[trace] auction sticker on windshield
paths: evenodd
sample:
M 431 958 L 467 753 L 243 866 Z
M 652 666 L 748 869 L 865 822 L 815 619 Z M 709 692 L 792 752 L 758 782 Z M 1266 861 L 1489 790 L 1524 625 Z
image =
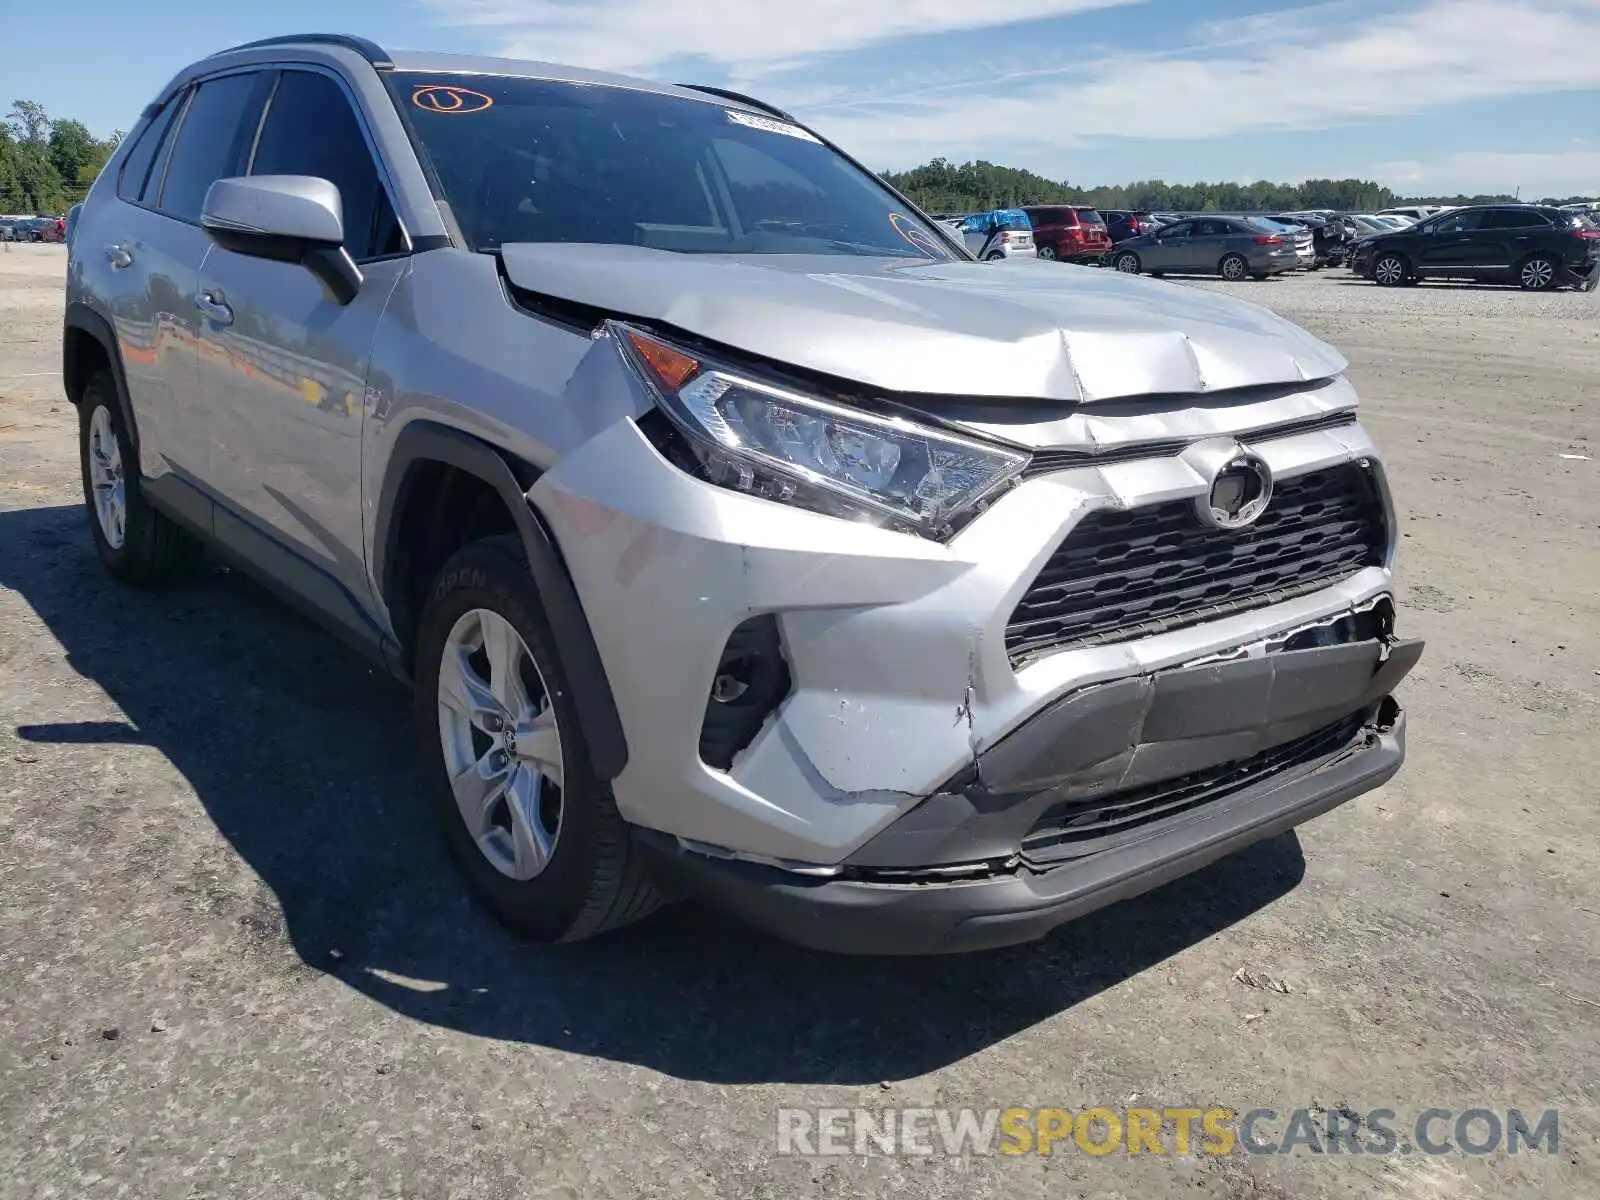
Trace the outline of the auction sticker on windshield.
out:
M 791 123 L 730 109 L 726 111 L 729 121 L 746 127 L 785 135 L 820 144 L 820 139 L 806 130 Z
M 468 114 L 483 111 L 493 106 L 494 100 L 484 93 L 456 85 L 435 84 L 417 86 L 412 94 L 412 101 L 414 105 L 427 111 L 444 114 Z

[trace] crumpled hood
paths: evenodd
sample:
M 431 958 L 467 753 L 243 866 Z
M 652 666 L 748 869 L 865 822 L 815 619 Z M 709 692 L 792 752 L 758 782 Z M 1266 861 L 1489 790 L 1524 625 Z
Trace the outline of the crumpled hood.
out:
M 744 352 L 891 392 L 1057 401 L 1079 403 L 1151 394 L 1198 393 L 1258 385 L 1289 384 L 1338 375 L 1348 364 L 1336 350 L 1258 305 L 1208 291 L 1036 259 L 942 263 L 844 256 L 692 255 L 634 247 L 585 244 L 514 244 L 500 251 L 509 280 L 529 292 L 669 325 Z

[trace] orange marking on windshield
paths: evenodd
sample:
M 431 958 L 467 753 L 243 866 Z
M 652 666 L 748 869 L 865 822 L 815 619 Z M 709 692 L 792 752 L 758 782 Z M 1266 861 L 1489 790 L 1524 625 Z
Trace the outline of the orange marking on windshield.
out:
M 427 111 L 444 114 L 457 115 L 480 112 L 494 106 L 493 98 L 483 93 L 454 85 L 435 84 L 431 85 L 420 85 L 413 90 L 412 101 L 414 105 Z

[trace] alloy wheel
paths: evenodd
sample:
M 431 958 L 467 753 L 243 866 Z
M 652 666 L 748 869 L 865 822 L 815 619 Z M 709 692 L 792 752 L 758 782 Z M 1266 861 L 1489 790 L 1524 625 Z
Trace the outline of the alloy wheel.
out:
M 1543 290 L 1550 287 L 1554 279 L 1554 265 L 1546 258 L 1534 258 L 1523 264 L 1520 275 L 1522 286 L 1530 290 Z
M 1380 259 L 1374 267 L 1374 277 L 1379 284 L 1386 286 L 1392 286 L 1403 282 L 1405 272 L 1403 263 L 1397 257 L 1387 256 Z
M 1223 261 L 1221 272 L 1224 278 L 1231 281 L 1241 280 L 1246 272 L 1246 265 L 1242 260 L 1235 257 L 1231 257 Z
M 89 435 L 89 469 L 96 516 L 102 536 L 113 551 L 120 549 L 125 541 L 127 516 L 126 489 L 119 446 L 108 409 L 102 404 L 92 414 Z
M 1114 264 L 1117 271 L 1122 273 L 1137 274 L 1139 270 L 1139 259 L 1134 255 L 1130 253 L 1118 256 Z
M 488 609 L 473 609 L 462 615 L 453 626 L 443 647 L 438 686 L 438 723 L 445 764 L 459 813 L 478 848 L 499 873 L 521 882 L 536 877 L 548 866 L 560 835 L 562 820 L 563 755 L 560 731 L 548 689 L 521 636 L 506 618 Z

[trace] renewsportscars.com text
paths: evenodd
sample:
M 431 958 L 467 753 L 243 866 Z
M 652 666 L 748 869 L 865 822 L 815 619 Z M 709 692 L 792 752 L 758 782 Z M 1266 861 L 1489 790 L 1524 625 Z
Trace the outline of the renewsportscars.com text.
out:
M 814 1156 L 1044 1155 L 1076 1153 L 1097 1157 L 1112 1155 L 1291 1155 L 1295 1154 L 1412 1155 L 1559 1153 L 1559 1111 L 1551 1108 L 1529 1117 L 1518 1108 L 1455 1110 L 1433 1106 L 1405 1116 L 1387 1107 L 1358 1112 L 1348 1107 L 1238 1110 L 1220 1107 L 1108 1108 L 1061 1109 L 1012 1107 L 1007 1109 L 785 1108 L 776 1115 L 779 1154 Z

